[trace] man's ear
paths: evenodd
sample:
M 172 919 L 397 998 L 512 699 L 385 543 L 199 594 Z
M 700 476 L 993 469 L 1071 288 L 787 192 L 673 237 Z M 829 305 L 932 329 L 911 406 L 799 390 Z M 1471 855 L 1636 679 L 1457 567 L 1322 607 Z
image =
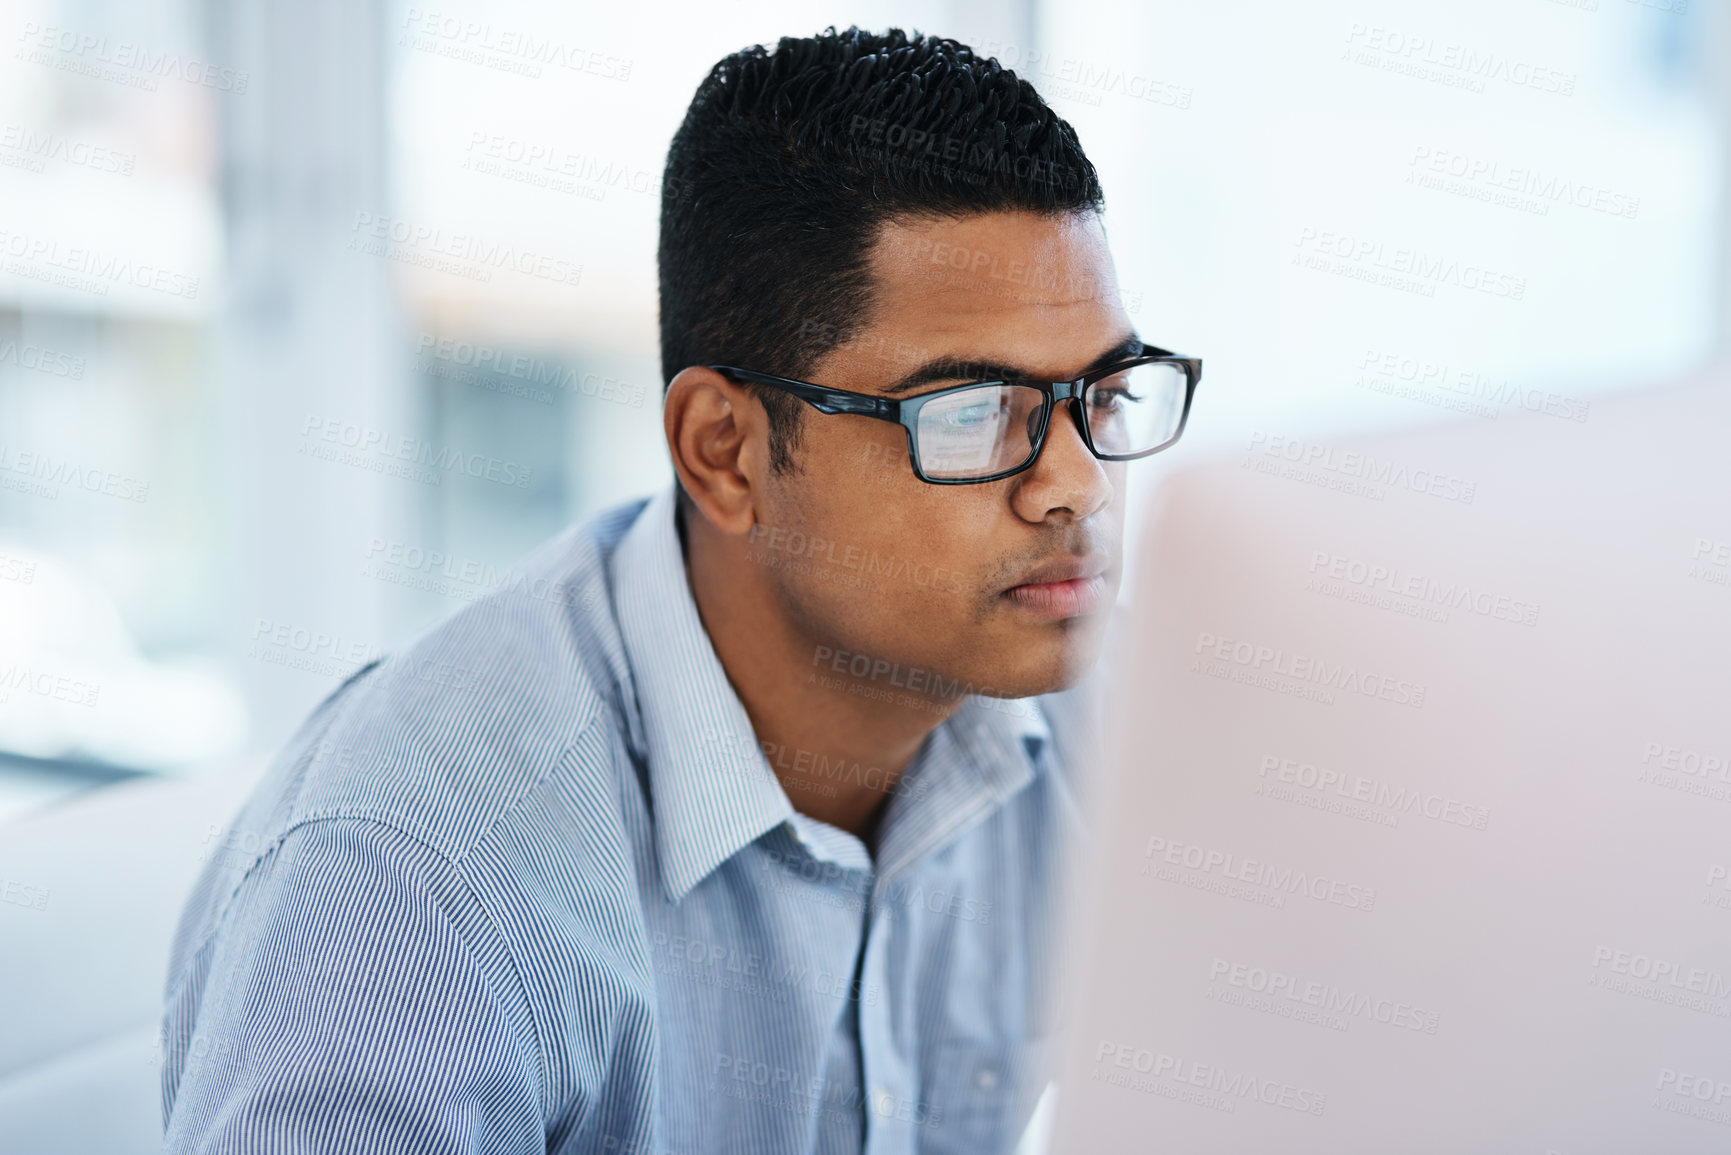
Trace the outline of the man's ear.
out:
M 711 524 L 725 533 L 747 534 L 757 521 L 757 506 L 767 475 L 767 414 L 751 391 L 707 367 L 691 366 L 678 373 L 669 385 L 664 404 L 664 430 L 674 467 L 684 491 Z

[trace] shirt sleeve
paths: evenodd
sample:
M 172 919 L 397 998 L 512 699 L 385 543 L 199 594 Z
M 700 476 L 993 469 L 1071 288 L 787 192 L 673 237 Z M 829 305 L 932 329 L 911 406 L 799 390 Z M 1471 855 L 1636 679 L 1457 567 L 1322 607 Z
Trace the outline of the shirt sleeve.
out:
M 247 875 L 212 939 L 200 951 L 168 1006 L 163 1069 L 167 1152 L 414 1152 L 420 1155 L 545 1152 L 541 1071 L 526 999 L 502 942 L 455 866 L 418 840 L 383 824 L 361 819 L 327 819 L 296 827 Z

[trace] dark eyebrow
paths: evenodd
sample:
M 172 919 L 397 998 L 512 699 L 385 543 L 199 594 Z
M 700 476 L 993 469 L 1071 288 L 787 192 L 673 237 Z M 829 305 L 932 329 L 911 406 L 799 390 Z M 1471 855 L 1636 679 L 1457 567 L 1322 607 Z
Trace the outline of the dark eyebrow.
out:
M 945 382 L 988 381 L 1022 379 L 1040 379 L 1039 375 L 1023 367 L 987 361 L 973 361 L 954 358 L 937 358 L 923 365 L 886 387 L 885 395 L 897 396 L 924 385 Z M 1133 332 L 1098 356 L 1076 376 L 1089 373 L 1118 361 L 1140 356 L 1146 347 L 1140 338 Z

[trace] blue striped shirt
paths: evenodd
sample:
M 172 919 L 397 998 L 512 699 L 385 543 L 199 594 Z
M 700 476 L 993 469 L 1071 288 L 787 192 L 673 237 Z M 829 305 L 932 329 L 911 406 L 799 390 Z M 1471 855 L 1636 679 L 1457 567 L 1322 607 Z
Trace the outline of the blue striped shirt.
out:
M 400 653 L 361 670 L 321 704 L 277 759 L 201 874 L 176 934 L 166 991 L 162 1079 L 169 1152 L 589 1152 L 648 1155 L 712 1152 L 989 1152 L 1013 1147 L 1043 1083 L 1049 927 L 1077 811 L 1062 768 L 1074 734 L 1072 694 L 1010 702 L 974 697 L 932 733 L 888 799 L 875 846 L 795 810 L 719 661 L 688 589 L 671 490 L 577 526 L 536 552 L 502 589 L 464 609 Z M 838 759 L 828 769 L 839 778 L 873 772 Z

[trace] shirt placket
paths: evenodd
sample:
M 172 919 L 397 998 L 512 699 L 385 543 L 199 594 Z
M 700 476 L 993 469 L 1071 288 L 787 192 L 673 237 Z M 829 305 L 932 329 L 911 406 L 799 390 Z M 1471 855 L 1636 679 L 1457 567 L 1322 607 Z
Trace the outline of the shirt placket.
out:
M 870 1006 L 862 999 L 858 1007 L 863 1087 L 865 1091 L 866 1155 L 898 1155 L 917 1149 L 914 1137 L 920 1111 L 918 1074 L 909 1057 L 896 1046 L 892 1020 L 897 1000 L 891 997 L 888 973 L 889 937 L 896 932 L 897 918 L 885 903 L 874 902 L 869 916 L 861 974 L 861 991 L 875 989 L 884 993 Z
M 863 1060 L 865 1023 L 861 1016 L 868 1002 L 878 1004 L 879 1013 L 889 1000 L 880 980 L 875 998 L 867 999 L 871 980 L 866 977 L 862 955 L 867 955 L 868 931 L 861 929 L 861 947 L 848 953 L 848 965 L 836 968 L 838 981 L 851 982 L 857 970 L 860 978 L 843 1014 L 844 1026 L 830 1041 L 831 1052 L 822 1065 L 823 1090 L 814 1108 L 823 1113 L 846 1113 L 856 1117 L 849 1127 L 840 1127 L 836 1118 L 819 1118 L 817 1128 L 817 1152 L 828 1155 L 845 1136 L 847 1150 L 861 1149 L 860 1115 L 870 1117 L 871 1107 Z M 870 895 L 874 879 L 870 855 L 862 841 L 847 833 L 795 812 L 785 825 L 788 833 L 804 855 L 839 871 L 829 884 L 837 901 L 844 904 L 856 899 L 860 904 L 862 929 L 870 915 Z M 838 1085 L 838 1080 L 846 1080 L 850 1086 Z

